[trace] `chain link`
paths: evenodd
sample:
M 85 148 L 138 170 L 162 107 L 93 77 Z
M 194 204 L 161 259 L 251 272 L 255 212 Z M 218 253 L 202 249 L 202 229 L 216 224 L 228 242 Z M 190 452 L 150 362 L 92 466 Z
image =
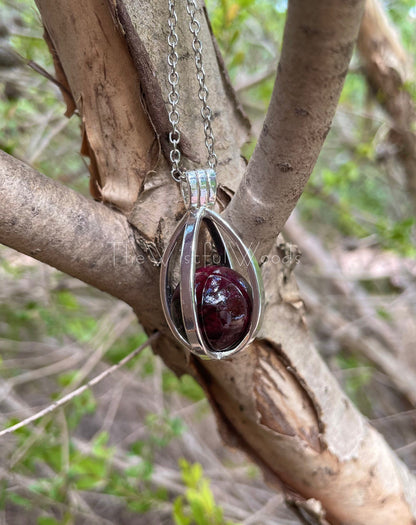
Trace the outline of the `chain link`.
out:
M 202 54 L 202 43 L 198 36 L 200 29 L 200 24 L 196 18 L 196 14 L 197 6 L 195 0 L 187 0 L 187 11 L 191 18 L 189 28 L 193 36 L 193 41 L 192 45 L 195 56 L 196 75 L 199 85 L 198 97 L 202 103 L 201 114 L 204 125 L 205 143 L 208 153 L 208 164 L 211 169 L 215 169 L 217 164 L 217 157 L 214 151 L 214 137 L 211 124 L 212 116 L 212 111 L 207 102 L 209 94 L 206 84 L 206 80 L 205 71 L 203 67 Z
M 179 166 L 181 157 L 178 147 L 180 139 L 180 132 L 178 128 L 179 118 L 178 106 L 179 98 L 178 84 L 179 82 L 179 75 L 177 71 L 178 55 L 176 51 L 176 47 L 178 43 L 178 36 L 176 32 L 177 17 L 175 6 L 175 0 L 169 0 L 169 14 L 168 23 L 170 31 L 168 38 L 169 49 L 168 58 L 168 64 L 171 69 L 168 76 L 168 81 L 171 88 L 169 95 L 169 102 L 171 106 L 169 114 L 169 118 L 172 128 L 169 137 L 172 147 L 170 157 L 172 164 L 172 177 L 177 181 L 181 180 L 182 174 Z M 211 169 L 215 169 L 217 164 L 217 157 L 214 150 L 214 136 L 211 123 L 212 119 L 212 111 L 207 102 L 209 94 L 206 84 L 206 78 L 205 71 L 203 67 L 202 48 L 202 43 L 198 36 L 201 26 L 196 17 L 197 6 L 195 0 L 187 0 L 186 10 L 190 17 L 189 29 L 193 37 L 192 47 L 194 52 L 196 71 L 196 77 L 199 84 L 198 97 L 202 104 L 201 111 L 201 115 L 204 127 L 205 143 L 208 153 L 208 164 Z
M 178 36 L 176 32 L 177 18 L 175 7 L 175 0 L 169 0 L 169 11 L 168 24 L 170 31 L 168 37 L 169 52 L 167 61 L 171 69 L 168 76 L 168 81 L 171 88 L 168 99 L 171 106 L 169 114 L 169 120 L 172 126 L 169 136 L 170 143 L 172 144 L 172 148 L 170 152 L 170 158 L 172 165 L 171 174 L 175 181 L 180 182 L 182 173 L 179 166 L 181 158 L 180 151 L 178 147 L 180 140 L 180 132 L 178 127 L 179 121 L 179 114 L 178 110 L 179 96 L 178 86 L 179 80 L 179 75 L 177 70 L 178 56 L 176 49 L 178 42 Z

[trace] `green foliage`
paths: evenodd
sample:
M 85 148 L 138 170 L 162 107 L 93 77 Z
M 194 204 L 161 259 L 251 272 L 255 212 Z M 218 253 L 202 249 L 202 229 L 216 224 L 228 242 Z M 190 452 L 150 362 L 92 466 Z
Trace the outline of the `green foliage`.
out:
M 225 59 L 231 78 L 235 80 L 239 72 L 243 71 L 248 74 L 258 72 L 259 63 L 264 69 L 276 60 L 275 52 L 280 46 L 280 39 L 283 32 L 286 2 L 269 0 L 209 0 L 207 4 L 213 29 Z M 270 96 L 270 90 L 261 86 L 259 91 L 266 97 Z
M 300 204 L 300 210 L 305 220 L 313 222 L 315 229 L 322 229 L 333 242 L 340 235 L 361 238 L 375 236 L 381 247 L 407 257 L 413 257 L 416 253 L 414 244 L 415 228 L 411 218 L 412 211 L 408 206 L 398 216 L 394 202 L 397 197 L 386 182 L 385 166 L 377 163 L 376 145 L 377 120 L 371 121 L 373 108 L 369 104 L 369 92 L 365 76 L 354 67 L 347 76 L 340 99 L 340 114 L 350 114 L 355 125 L 354 134 L 347 139 L 346 146 L 338 141 L 343 133 L 332 131 Z M 285 18 L 286 2 L 273 2 L 265 0 L 210 0 L 208 4 L 213 28 L 230 71 L 231 77 L 238 84 L 243 71 L 246 78 L 258 73 L 260 63 L 265 69 L 276 62 Z M 386 1 L 388 13 L 401 31 L 406 46 L 412 52 L 416 47 L 416 12 L 413 0 Z M 270 98 L 275 76 L 271 75 L 240 93 L 249 115 L 254 119 L 261 118 Z M 252 154 L 255 144 L 253 140 L 244 147 L 243 154 L 248 159 Z M 413 94 L 413 82 L 404 87 Z M 262 46 L 260 42 L 267 42 L 269 46 Z
M 13 35 L 10 39 L 12 46 L 20 55 L 28 60 L 31 60 L 37 62 L 41 62 L 46 66 L 52 66 L 52 58 L 49 52 L 45 41 L 41 36 L 19 35 Z M 24 23 L 32 24 L 33 22 L 29 21 Z
M 384 2 L 389 16 L 392 21 L 399 32 L 402 41 L 406 49 L 410 52 L 411 56 L 415 57 L 416 41 L 416 8 L 414 0 L 385 0 Z
M 87 454 L 81 453 L 80 451 L 74 450 L 71 456 L 70 466 L 67 472 L 67 480 L 78 490 L 98 490 L 106 484 L 109 474 L 113 452 L 111 448 L 107 446 L 108 438 L 108 434 L 105 431 L 96 437 L 92 442 L 91 453 Z
M 351 237 L 363 238 L 373 236 L 378 242 L 380 247 L 406 257 L 412 257 L 416 256 L 414 218 L 410 216 L 405 216 L 398 218 L 395 212 L 397 208 L 392 201 L 391 190 L 386 182 L 373 167 L 374 150 L 372 144 L 362 143 L 355 150 L 352 157 L 337 163 L 337 158 L 324 167 L 322 161 L 319 162 L 301 200 L 301 212 L 305 220 L 314 222 L 315 227 L 323 226 L 323 231 L 332 227 L 332 234 L 338 236 L 340 234 Z
M 39 477 L 27 487 L 29 497 L 24 497 L 13 491 L 3 488 L 6 500 L 25 508 L 31 508 L 35 496 L 48 498 L 52 511 L 54 502 L 67 505 L 69 491 L 87 492 L 97 492 L 119 498 L 131 512 L 144 513 L 168 499 L 168 494 L 165 489 L 153 485 L 154 457 L 157 451 L 165 447 L 174 439 L 179 437 L 185 428 L 179 418 L 149 414 L 145 422 L 148 432 L 146 439 L 132 445 L 130 454 L 124 466 L 114 461 L 115 449 L 109 445 L 109 436 L 107 432 L 101 432 L 93 438 L 87 451 L 81 451 L 74 442 L 70 441 L 67 451 L 60 438 L 60 430 L 56 422 L 52 421 L 48 424 L 43 438 L 35 441 L 32 445 L 30 451 L 13 469 L 18 473 L 36 472 L 40 465 L 47 466 L 51 473 L 49 477 Z M 32 430 L 26 426 L 16 432 L 18 439 L 18 447 L 24 447 L 28 440 L 32 440 Z M 78 424 L 86 408 L 73 403 L 71 410 L 78 411 Z M 41 524 L 56 518 L 49 515 L 39 518 Z M 69 509 L 66 516 L 74 516 Z M 68 428 L 70 420 L 67 413 Z
M 140 331 L 133 334 L 129 334 L 125 337 L 116 341 L 106 354 L 106 358 L 111 364 L 116 364 L 145 342 L 147 338 L 146 334 Z M 154 368 L 154 359 L 151 351 L 146 350 L 141 353 L 127 365 L 130 368 L 134 368 L 139 360 L 142 364 L 142 371 L 143 375 L 152 375 Z
M 28 499 L 14 492 L 11 492 L 7 495 L 7 499 L 12 503 L 19 506 L 29 509 L 32 507 L 32 502 Z
M 363 107 L 366 102 L 367 92 L 367 86 L 365 77 L 360 73 L 351 72 L 347 75 L 340 98 L 340 102 L 341 106 L 352 110 Z
M 146 417 L 145 424 L 149 431 L 149 439 L 147 444 L 151 451 L 159 447 L 166 447 L 172 439 L 181 435 L 184 429 L 184 427 L 181 419 L 176 417 L 171 417 L 167 414 L 162 415 L 149 413 Z
M 382 319 L 386 321 L 391 321 L 392 319 L 392 315 L 385 309 L 381 307 L 377 309 L 377 315 Z
M 58 88 L 45 78 L 22 63 L 20 66 L 16 66 L 4 75 L 4 80 L 0 77 L 0 149 L 27 161 L 42 172 L 47 174 L 84 193 L 88 193 L 88 181 L 86 165 L 79 154 L 80 144 L 80 122 L 75 115 L 68 121 L 64 115 L 66 108 Z M 14 58 L 19 56 L 24 60 L 29 60 L 54 75 L 53 61 L 47 45 L 43 38 L 43 29 L 40 18 L 33 0 L 18 0 L 11 2 L 0 1 L 0 5 L 2 33 L 0 37 L 0 48 L 5 49 Z
M 166 412 L 161 415 L 148 414 L 144 422 L 143 438 L 121 457 L 119 448 L 117 458 L 115 448 L 110 444 L 108 432 L 101 432 L 94 436 L 85 448 L 81 449 L 75 437 L 81 428 L 96 411 L 97 403 L 93 391 L 87 390 L 51 417 L 47 416 L 33 425 L 21 428 L 14 434 L 15 444 L 13 453 L 16 457 L 11 468 L 15 474 L 29 477 L 24 492 L 4 482 L 0 489 L 0 507 L 11 505 L 19 507 L 25 512 L 39 508 L 40 502 L 47 502 L 46 507 L 51 511 L 44 511 L 37 517 L 38 523 L 73 523 L 77 513 L 76 508 L 72 508 L 70 493 L 95 492 L 117 498 L 131 513 L 144 513 L 166 503 L 170 499 L 167 490 L 154 484 L 153 477 L 156 456 L 174 440 L 180 438 L 185 429 L 183 420 Z M 86 351 L 97 331 L 97 320 L 90 316 L 83 296 L 63 287 L 59 277 L 53 277 L 51 290 L 35 300 L 19 296 L 0 306 L 0 337 L 18 340 L 63 340 L 86 346 Z M 104 357 L 112 363 L 116 363 L 145 341 L 146 335 L 135 327 L 133 332 L 127 331 Z M 56 386 L 50 396 L 51 401 L 61 397 L 63 392 L 75 389 L 84 379 L 79 370 L 70 370 L 56 375 Z M 3 283 L 12 283 L 14 279 L 33 278 L 34 266 L 20 266 L 5 259 L 1 261 L 0 272 Z M 186 393 L 192 399 L 200 399 L 204 396 L 192 378 L 178 380 L 173 375 L 165 392 Z M 154 372 L 156 358 L 148 352 L 139 356 L 135 363 L 143 379 Z M 0 368 L 2 375 L 11 376 L 20 375 L 21 369 Z M 7 425 L 18 422 L 13 417 Z
M 148 413 L 143 422 L 137 421 L 138 425 L 144 424 L 142 436 L 122 456 L 109 441 L 108 432 L 101 432 L 94 436 L 86 447 L 80 448 L 75 436 L 97 410 L 97 401 L 93 391 L 87 390 L 51 417 L 47 416 L 33 425 L 21 428 L 14 434 L 15 444 L 13 454 L 17 459 L 11 468 L 15 474 L 29 477 L 23 492 L 6 483 L 0 489 L 0 506 L 14 505 L 29 513 L 30 509 L 51 509 L 39 512 L 38 523 L 73 523 L 78 511 L 72 507 L 70 494 L 97 493 L 115 498 L 131 513 L 145 513 L 164 505 L 172 498 L 166 489 L 155 484 L 153 478 L 157 456 L 175 440 L 180 439 L 186 429 L 181 417 L 171 415 L 166 411 L 161 414 Z M 63 340 L 86 346 L 87 352 L 97 333 L 97 321 L 91 316 L 83 295 L 64 288 L 60 277 L 55 275 L 50 278 L 51 290 L 40 297 L 28 300 L 26 296 L 14 298 L 0 308 L 0 337 L 15 338 L 17 345 L 19 340 Z M 190 376 L 178 377 L 165 370 L 162 374 L 163 392 L 168 396 L 174 393 L 185 396 L 192 401 L 204 400 L 204 392 Z M 135 327 L 133 331 L 127 331 L 104 356 L 111 363 L 116 363 L 145 341 L 146 335 Z M 86 380 L 78 369 L 63 372 L 56 376 L 56 385 L 49 394 L 51 401 L 61 397 L 64 392 L 71 391 Z M 20 266 L 4 258 L 0 265 L 0 273 L 4 283 L 11 283 L 16 279 L 33 279 L 34 265 Z M 145 379 L 155 372 L 155 358 L 151 352 L 144 352 L 135 361 L 129 370 Z M 0 368 L 2 375 L 16 376 L 23 372 L 18 369 Z M 7 425 L 18 422 L 14 417 Z M 207 410 L 198 411 L 199 417 Z
M 376 226 L 376 231 L 384 248 L 395 251 L 395 252 L 407 257 L 416 257 L 416 247 L 413 242 L 415 221 L 414 217 L 409 217 L 405 219 L 393 222 L 380 219 L 375 226 Z
M 39 517 L 37 521 L 37 525 L 61 525 L 61 523 L 54 518 L 52 517 L 46 516 L 42 516 L 44 517 Z
M 182 458 L 179 462 L 183 481 L 186 487 L 185 496 L 180 496 L 175 500 L 173 508 L 173 515 L 176 525 L 233 525 L 234 522 L 225 519 L 222 508 L 216 504 L 215 499 L 210 487 L 210 482 L 203 474 L 202 466 L 198 463 L 191 464 Z
M 47 303 L 31 299 L 19 305 L 0 304 L 0 315 L 7 321 L 7 328 L 3 333 L 4 337 L 17 340 L 24 339 L 29 332 L 34 340 L 41 340 L 45 337 L 55 337 L 62 341 L 65 336 L 81 343 L 88 342 L 97 330 L 97 322 L 93 317 L 89 316 L 85 307 L 79 305 L 75 296 L 66 290 L 59 290 L 50 294 Z M 13 276 L 21 277 L 25 273 L 30 273 L 30 269 L 15 269 L 5 262 L 1 262 L 0 276 L 3 270 Z
M 164 370 L 162 375 L 163 383 L 163 391 L 167 393 L 177 392 L 195 402 L 200 401 L 205 398 L 205 395 L 202 388 L 200 386 L 190 375 L 184 375 L 179 378 L 170 370 Z

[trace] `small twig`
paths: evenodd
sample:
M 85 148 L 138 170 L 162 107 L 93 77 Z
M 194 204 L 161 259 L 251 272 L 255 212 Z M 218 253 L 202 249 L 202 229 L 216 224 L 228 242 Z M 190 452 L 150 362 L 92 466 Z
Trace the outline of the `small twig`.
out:
M 235 90 L 239 93 L 246 91 L 260 84 L 265 80 L 275 75 L 277 68 L 277 63 L 272 63 L 266 70 L 259 73 L 255 75 L 253 75 L 248 78 L 240 79 L 237 83 Z
M 44 409 L 34 414 L 18 423 L 0 431 L 0 437 L 13 432 L 29 424 L 54 411 L 76 397 L 80 395 L 88 389 L 97 384 L 125 365 L 140 353 L 154 341 L 161 333 L 156 332 L 150 336 L 147 341 L 133 351 L 117 363 L 93 378 L 85 384 L 66 395 L 48 406 Z
M 34 71 L 42 76 L 57 86 L 61 90 L 71 97 L 72 97 L 72 93 L 60 82 L 52 75 L 41 66 L 32 60 L 28 60 L 20 55 L 19 56 L 26 64 L 29 67 Z
M 60 82 L 44 68 L 40 65 L 34 61 L 26 58 L 14 49 L 10 49 L 10 54 L 14 56 L 16 60 L 16 65 L 25 65 L 54 84 L 60 89 L 70 96 L 72 97 L 72 93 Z

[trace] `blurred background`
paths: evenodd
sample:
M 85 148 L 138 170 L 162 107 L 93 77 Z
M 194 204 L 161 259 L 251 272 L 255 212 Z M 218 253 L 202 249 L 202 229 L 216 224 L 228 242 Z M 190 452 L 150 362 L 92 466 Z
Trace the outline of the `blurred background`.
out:
M 333 126 L 304 195 L 283 232 L 307 309 L 308 321 L 317 346 L 346 392 L 412 470 L 416 471 L 416 254 L 415 234 L 416 186 L 416 4 L 414 0 L 371 0 L 341 97 Z M 283 497 L 266 487 L 258 470 L 243 455 L 223 446 L 202 390 L 190 377 L 177 378 L 147 349 L 138 358 L 58 411 L 0 440 L 0 525 L 44 525 L 69 524 L 285 525 L 311 522 L 283 504 Z M 0 428 L 25 418 L 124 357 L 146 339 L 129 307 L 109 296 L 13 250 L 0 245 Z M 87 195 L 89 178 L 86 162 L 80 154 L 80 122 L 76 114 L 68 121 L 59 90 L 46 75 L 54 75 L 51 57 L 43 40 L 40 19 L 33 0 L 0 0 L 0 148 L 34 166 L 37 170 Z M 253 150 L 271 94 L 283 36 L 287 2 L 280 0 L 207 0 L 211 22 L 237 92 L 253 125 L 253 138 L 243 152 L 248 159 Z

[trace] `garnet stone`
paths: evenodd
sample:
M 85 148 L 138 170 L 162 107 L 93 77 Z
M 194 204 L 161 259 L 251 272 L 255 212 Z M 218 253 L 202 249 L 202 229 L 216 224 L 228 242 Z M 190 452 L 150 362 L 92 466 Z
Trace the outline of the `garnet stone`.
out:
M 225 351 L 234 347 L 244 338 L 248 331 L 250 325 L 252 310 L 251 290 L 246 280 L 238 273 L 230 268 L 221 266 L 207 266 L 196 270 L 195 277 L 195 288 L 198 318 L 204 335 L 210 347 L 215 351 Z M 172 297 L 171 310 L 173 319 L 180 332 L 185 336 L 183 324 L 180 301 L 180 285 L 178 285 Z

